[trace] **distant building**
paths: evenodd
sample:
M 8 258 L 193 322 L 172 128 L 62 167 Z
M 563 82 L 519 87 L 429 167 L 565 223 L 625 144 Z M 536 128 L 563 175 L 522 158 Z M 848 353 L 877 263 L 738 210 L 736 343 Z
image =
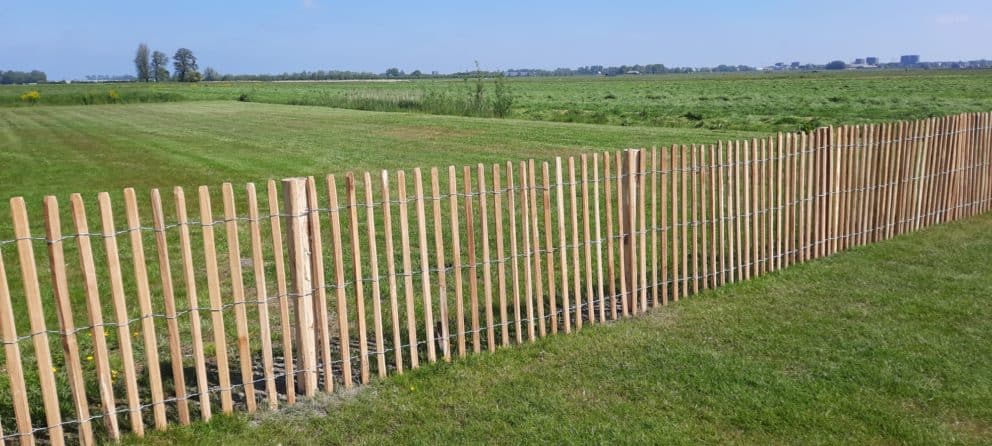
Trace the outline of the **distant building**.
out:
M 879 63 L 879 58 L 877 57 L 867 57 L 866 59 L 866 63 L 869 65 L 878 65 Z
M 791 63 L 791 68 L 796 69 L 800 68 L 801 67 L 801 63 L 797 61 Z
M 858 58 L 854 60 L 854 64 L 857 65 L 864 65 L 866 62 L 867 61 L 863 58 Z
M 904 66 L 920 64 L 920 55 L 903 55 L 900 59 L 900 64 Z

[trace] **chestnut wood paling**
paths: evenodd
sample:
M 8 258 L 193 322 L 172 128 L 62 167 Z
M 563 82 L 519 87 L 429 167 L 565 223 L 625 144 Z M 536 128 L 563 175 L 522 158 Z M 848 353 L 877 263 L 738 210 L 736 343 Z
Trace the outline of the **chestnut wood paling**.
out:
M 283 235 L 277 186 L 275 180 L 270 180 L 267 184 L 267 189 L 269 209 L 269 218 L 272 241 L 278 298 L 282 341 L 285 386 L 288 404 L 295 404 L 295 365 L 293 357 L 292 326 L 289 305 L 289 295 L 283 247 Z
M 364 176 L 366 219 L 370 267 L 370 272 L 373 278 L 372 286 L 373 321 L 375 336 L 375 352 L 377 363 L 377 373 L 380 378 L 386 377 L 388 372 L 386 362 L 386 349 L 383 330 L 382 297 L 377 239 L 373 185 L 371 173 L 365 171 Z
M 247 411 L 252 414 L 257 408 L 254 390 L 254 375 L 249 338 L 243 277 L 237 215 L 234 202 L 233 188 L 230 183 L 224 183 L 222 189 L 225 225 L 227 238 L 229 267 L 236 325 L 237 347 Z

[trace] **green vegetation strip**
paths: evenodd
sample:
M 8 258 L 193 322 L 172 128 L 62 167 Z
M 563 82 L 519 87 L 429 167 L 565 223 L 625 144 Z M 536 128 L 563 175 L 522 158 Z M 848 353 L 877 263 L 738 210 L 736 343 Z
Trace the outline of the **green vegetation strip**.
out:
M 145 440 L 129 439 L 138 444 L 356 444 L 685 443 L 825 443 L 981 444 L 992 436 L 992 309 L 987 302 L 992 293 L 992 215 L 985 215 L 873 245 L 688 299 L 635 320 L 586 329 L 576 335 L 547 338 L 534 344 L 432 366 L 375 383 L 353 394 L 322 397 L 278 413 L 218 418 L 211 422 L 154 434 Z

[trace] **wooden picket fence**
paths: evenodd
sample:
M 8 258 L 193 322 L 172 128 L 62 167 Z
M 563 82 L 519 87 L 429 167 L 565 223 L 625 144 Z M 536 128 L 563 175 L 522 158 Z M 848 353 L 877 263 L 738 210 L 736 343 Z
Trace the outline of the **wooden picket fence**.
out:
M 199 187 L 192 215 L 183 188 L 175 188 L 168 207 L 157 189 L 142 201 L 133 189 L 123 190 L 123 230 L 113 208 L 119 198 L 101 192 L 93 209 L 78 193 L 70 196 L 66 226 L 56 197 L 45 197 L 40 210 L 42 225 L 32 226 L 24 199 L 11 198 L 14 237 L 0 243 L 0 271 L 0 329 L 4 348 L 0 381 L 0 444 L 89 443 L 210 418 L 215 411 L 275 409 L 319 392 L 331 392 L 433 362 L 488 351 L 635 315 L 700 292 L 936 224 L 986 212 L 992 205 L 992 125 L 989 112 L 903 122 L 831 128 L 758 140 L 585 155 L 539 163 L 533 161 L 437 170 L 355 175 L 301 178 L 269 181 L 263 194 L 252 183 L 239 190 L 227 183 L 218 191 Z M 43 247 L 48 261 L 39 263 L 35 252 Z M 90 232 L 91 218 L 99 218 L 100 231 Z M 223 217 L 214 214 L 219 195 Z

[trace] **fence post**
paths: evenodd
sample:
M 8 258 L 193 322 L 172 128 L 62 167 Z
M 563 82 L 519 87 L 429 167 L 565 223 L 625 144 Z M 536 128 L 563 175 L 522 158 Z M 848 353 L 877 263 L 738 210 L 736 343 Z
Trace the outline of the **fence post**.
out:
M 306 396 L 312 396 L 317 388 L 316 352 L 315 332 L 316 328 L 313 307 L 313 296 L 309 226 L 306 184 L 306 178 L 290 178 L 282 180 L 284 197 L 284 212 L 286 220 L 286 234 L 292 285 L 290 294 L 293 298 L 296 319 L 295 324 L 296 347 L 298 354 L 297 370 L 302 379 L 297 380 L 298 390 Z
M 627 149 L 625 152 L 626 162 L 621 163 L 619 176 L 624 179 L 619 181 L 620 187 L 624 188 L 622 210 L 623 216 L 623 226 L 622 230 L 624 247 L 624 276 L 621 280 L 625 281 L 627 293 L 622 298 L 624 308 L 632 310 L 632 315 L 636 309 L 636 301 L 638 294 L 638 275 L 635 251 L 638 245 L 634 234 L 637 229 L 636 212 L 638 208 L 638 203 L 641 199 L 635 186 L 639 182 L 640 162 L 640 149 Z

